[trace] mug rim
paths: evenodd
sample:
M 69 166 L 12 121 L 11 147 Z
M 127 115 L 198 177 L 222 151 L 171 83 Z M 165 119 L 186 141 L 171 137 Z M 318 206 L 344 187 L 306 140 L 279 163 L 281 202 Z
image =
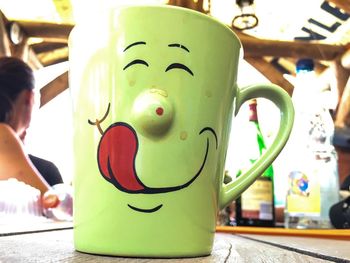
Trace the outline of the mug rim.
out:
M 151 9 L 163 9 L 174 10 L 184 12 L 201 18 L 210 21 L 215 24 L 221 28 L 235 39 L 239 45 L 240 48 L 242 48 L 242 44 L 240 39 L 236 33 L 227 25 L 220 21 L 216 18 L 211 16 L 192 9 L 187 8 L 183 7 L 170 5 L 151 4 L 145 5 L 147 4 L 138 5 L 134 4 L 136 5 L 124 5 L 116 7 L 110 8 L 109 12 L 113 12 L 115 10 L 136 9 L 140 8 Z

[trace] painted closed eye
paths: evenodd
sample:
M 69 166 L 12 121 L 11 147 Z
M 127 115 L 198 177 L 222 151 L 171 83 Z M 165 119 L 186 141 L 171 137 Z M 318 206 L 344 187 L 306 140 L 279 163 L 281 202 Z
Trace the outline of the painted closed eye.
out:
M 133 65 L 140 64 L 144 65 L 148 67 L 149 66 L 147 62 L 143 60 L 139 59 L 136 59 L 132 61 L 126 65 L 123 69 L 124 70 L 125 70 L 131 66 Z
M 173 63 L 167 67 L 165 71 L 166 72 L 173 69 L 180 69 L 184 70 L 193 76 L 194 76 L 193 72 L 186 66 L 180 63 Z

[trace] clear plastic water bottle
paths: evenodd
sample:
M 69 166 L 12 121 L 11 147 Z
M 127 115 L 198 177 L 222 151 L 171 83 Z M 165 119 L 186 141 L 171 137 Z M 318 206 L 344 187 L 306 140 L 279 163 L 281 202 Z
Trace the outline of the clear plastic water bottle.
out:
M 59 221 L 72 221 L 73 213 L 73 191 L 71 186 L 66 184 L 56 184 L 49 190 L 44 194 L 43 199 L 43 208 L 44 206 L 43 212 L 46 217 Z
M 289 158 L 288 191 L 286 200 L 285 215 L 285 226 L 288 228 L 332 228 L 329 217 L 329 208 L 339 200 L 339 183 L 336 151 L 332 144 L 334 132 L 334 123 L 329 111 L 325 106 L 322 93 L 317 84 L 317 80 L 313 69 L 314 65 L 312 60 L 308 59 L 302 59 L 297 62 L 297 76 L 293 94 L 293 101 L 296 113 L 294 125 L 290 140 L 287 146 L 289 146 Z

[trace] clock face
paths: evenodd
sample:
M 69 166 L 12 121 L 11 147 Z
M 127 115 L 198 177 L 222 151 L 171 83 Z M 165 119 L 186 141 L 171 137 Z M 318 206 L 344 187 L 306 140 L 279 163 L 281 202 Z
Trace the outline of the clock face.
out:
M 12 43 L 16 45 L 20 43 L 23 39 L 23 34 L 20 27 L 18 23 L 14 22 L 12 22 L 9 27 L 9 36 Z

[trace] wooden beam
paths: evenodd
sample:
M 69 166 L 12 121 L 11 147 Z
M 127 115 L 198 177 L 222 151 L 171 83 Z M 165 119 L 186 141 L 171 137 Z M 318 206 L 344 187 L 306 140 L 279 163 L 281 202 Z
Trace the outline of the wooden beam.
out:
M 204 13 L 206 13 L 203 7 L 203 0 L 169 0 L 168 3 L 168 5 L 171 5 L 183 7 L 191 9 Z
M 338 127 L 342 128 L 345 127 L 350 127 L 350 78 L 349 78 L 345 87 L 340 101 L 338 107 L 337 114 L 335 120 L 335 126 Z
M 27 43 L 27 37 L 24 36 L 21 42 L 18 44 L 17 45 L 13 44 L 10 46 L 11 52 L 11 56 L 16 57 L 21 59 L 25 62 L 28 63 L 29 53 L 29 46 Z
M 62 92 L 68 88 L 68 71 L 67 71 L 62 74 L 50 82 L 42 88 L 40 90 L 40 96 L 41 94 L 40 101 L 40 108 L 42 107 Z
M 25 62 L 34 70 L 36 70 L 42 68 L 43 66 L 41 62 L 38 58 L 36 54 L 28 44 L 26 36 L 21 43 L 17 45 L 11 45 L 11 56 L 16 57 L 21 59 Z
M 46 66 L 51 65 L 57 63 L 57 61 L 67 61 L 68 59 L 68 47 L 66 46 L 61 48 L 60 48 L 46 52 L 45 52 L 38 54 L 37 55 L 39 59 L 45 67 Z
M 68 24 L 59 24 L 43 22 L 25 21 L 17 21 L 28 37 L 33 37 L 46 39 L 46 38 L 50 39 L 51 38 L 58 40 L 60 40 L 66 42 L 68 41 L 68 37 L 74 25 Z
M 323 44 L 314 42 L 294 41 L 285 41 L 262 39 L 246 34 L 233 28 L 230 28 L 238 37 L 241 40 L 244 52 L 245 57 L 251 56 L 252 57 L 277 57 L 292 58 L 296 59 L 303 58 L 307 57 L 316 60 L 334 60 L 346 51 L 348 47 L 341 45 L 337 45 Z
M 47 52 L 60 48 L 67 47 L 67 44 L 63 43 L 47 42 L 39 42 L 41 43 L 36 43 L 31 45 L 31 46 L 36 53 L 40 53 Z
M 345 0 L 326 0 L 327 2 L 335 5 L 336 7 L 341 9 L 347 13 L 350 14 L 350 2 Z
M 28 64 L 34 69 L 39 69 L 43 67 L 42 63 L 41 62 L 38 58 L 36 54 L 31 47 L 29 47 L 28 54 Z
M 336 83 L 332 84 L 336 87 L 338 94 L 338 103 L 342 102 L 341 101 L 344 90 L 349 78 L 350 74 L 350 70 L 343 67 L 339 59 L 334 61 L 330 64 L 329 69 L 334 77 L 334 82 Z
M 68 56 L 64 56 L 62 57 L 54 57 L 50 60 L 45 62 L 44 66 L 48 66 L 53 65 L 60 63 L 67 62 L 68 60 Z
M 6 28 L 7 22 L 7 20 L 3 13 L 0 10 L 0 57 L 5 56 L 11 56 L 10 42 Z
M 242 41 L 245 57 L 262 57 L 266 56 L 299 58 L 304 57 L 308 57 L 317 60 L 333 60 L 346 50 L 345 46 L 333 45 L 296 41 L 283 41 L 259 39 L 233 30 Z M 17 21 L 26 33 L 28 37 L 35 37 L 47 39 L 54 39 L 62 42 L 67 43 L 69 35 L 74 25 L 47 23 L 39 22 Z
M 262 58 L 252 57 L 247 57 L 244 59 L 261 73 L 269 80 L 273 83 L 279 86 L 288 92 L 289 95 L 292 95 L 293 89 L 294 88 L 292 84 L 284 78 L 282 74 L 268 62 Z
M 266 56 L 279 57 L 284 57 L 299 58 L 306 57 L 317 60 L 333 60 L 342 54 L 343 54 L 346 49 L 345 46 L 314 43 L 305 42 L 297 41 L 287 41 L 267 40 L 255 38 L 240 36 L 241 41 L 243 46 L 244 53 L 244 57 L 262 57 Z
M 28 44 L 28 38 L 25 32 L 23 33 L 23 37 L 21 42 L 16 45 L 11 42 L 8 36 L 7 25 L 10 23 L 0 10 L 0 56 L 11 56 L 19 58 L 26 62 L 33 70 L 38 69 L 42 67 L 42 65 L 36 56 L 32 49 Z
M 341 64 L 344 68 L 349 69 L 350 69 L 350 47 L 349 49 L 345 51 L 343 55 L 341 57 Z

